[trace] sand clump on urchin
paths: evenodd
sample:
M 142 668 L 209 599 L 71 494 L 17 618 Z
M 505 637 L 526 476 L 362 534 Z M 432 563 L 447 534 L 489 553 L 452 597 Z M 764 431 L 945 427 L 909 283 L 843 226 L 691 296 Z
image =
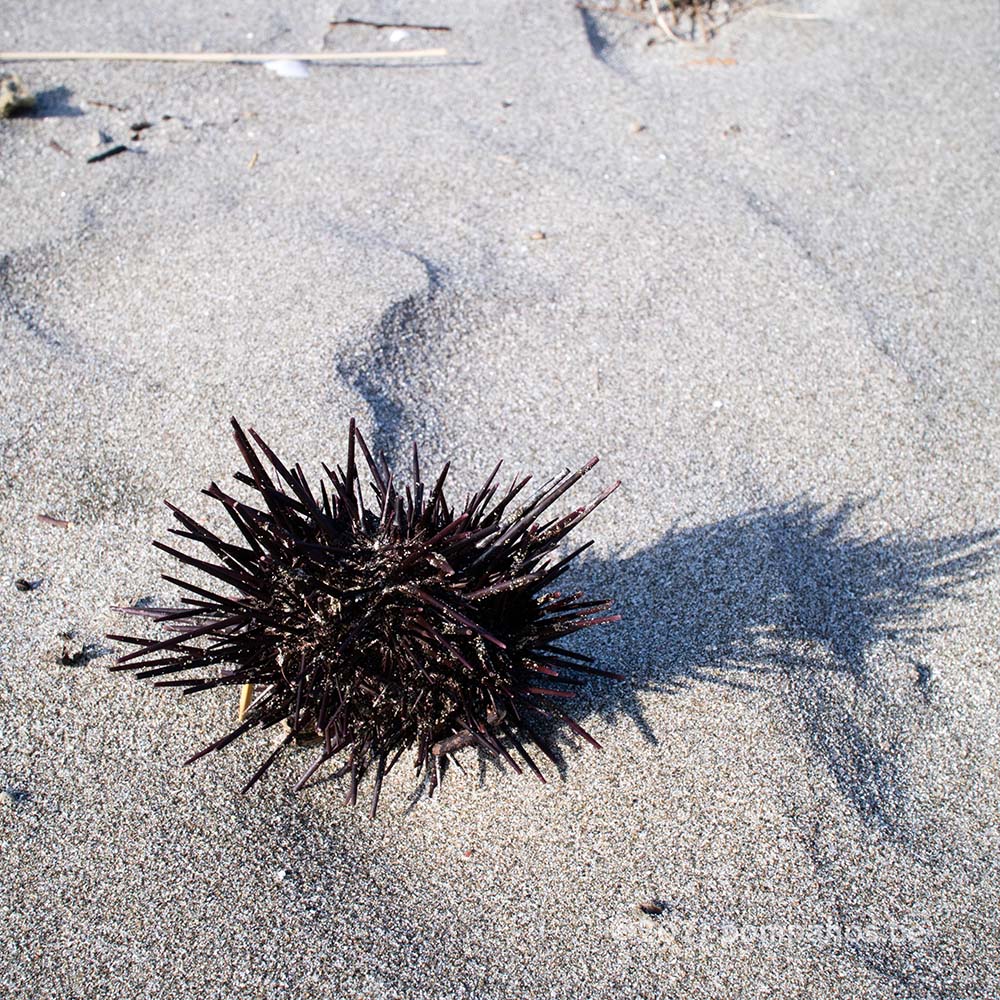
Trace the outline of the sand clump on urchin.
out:
M 290 743 L 311 735 L 321 743 L 298 788 L 338 753 L 347 757 L 338 774 L 350 774 L 347 801 L 355 803 L 360 775 L 374 768 L 373 816 L 384 777 L 407 749 L 414 749 L 417 774 L 428 771 L 431 794 L 438 781 L 440 755 L 472 743 L 521 772 L 519 759 L 544 780 L 525 744 L 531 742 L 552 760 L 555 755 L 534 724 L 543 717 L 559 720 L 594 745 L 598 745 L 561 706 L 588 674 L 621 677 L 593 666 L 590 658 L 559 644 L 579 629 L 618 619 L 604 614 L 611 602 L 551 591 L 552 584 L 591 542 L 558 559 L 560 541 L 620 484 L 616 482 L 587 505 L 541 524 L 538 519 L 597 463 L 596 457 L 576 472 L 562 474 L 526 500 L 520 498 L 532 477 L 517 479 L 502 492 L 496 482 L 500 464 L 458 512 L 445 499 L 446 464 L 431 489 L 423 481 L 414 444 L 412 482 L 400 488 L 384 457 L 377 463 L 351 420 L 346 468 L 328 469 L 316 495 L 298 465 L 288 470 L 252 428 L 248 436 L 233 419 L 234 437 L 249 470 L 234 477 L 257 492 L 257 507 L 241 502 L 213 484 L 204 493 L 221 503 L 240 534 L 236 541 L 226 541 L 168 502 L 181 527 L 170 532 L 202 545 L 211 558 L 199 558 L 155 541 L 156 546 L 216 581 L 211 587 L 163 576 L 188 592 L 178 607 L 118 609 L 157 620 L 171 633 L 167 638 L 109 636 L 141 648 L 121 657 L 113 668 L 193 693 L 223 686 L 253 685 L 256 695 L 237 727 L 190 759 L 220 749 L 253 728 L 285 723 L 287 735 L 245 785 L 251 787 Z M 370 473 L 370 508 L 366 502 L 360 461 Z

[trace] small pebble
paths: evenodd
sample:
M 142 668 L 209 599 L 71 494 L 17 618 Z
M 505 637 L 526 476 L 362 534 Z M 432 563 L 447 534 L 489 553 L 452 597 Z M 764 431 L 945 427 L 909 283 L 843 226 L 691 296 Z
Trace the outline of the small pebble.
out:
M 664 905 L 653 900 L 649 900 L 639 904 L 639 908 L 644 914 L 658 916 L 662 914 L 665 909 Z
M 545 232 L 537 230 L 530 234 L 530 239 L 534 241 L 544 240 L 547 238 Z
M 263 63 L 264 68 L 269 72 L 279 77 L 293 79 L 304 79 L 308 77 L 310 72 L 307 64 L 299 60 L 278 59 L 268 61 Z
M 0 74 L 0 119 L 12 117 L 22 111 L 29 111 L 35 107 L 36 103 L 35 95 L 30 92 L 24 84 L 20 77 L 15 74 L 5 72 Z

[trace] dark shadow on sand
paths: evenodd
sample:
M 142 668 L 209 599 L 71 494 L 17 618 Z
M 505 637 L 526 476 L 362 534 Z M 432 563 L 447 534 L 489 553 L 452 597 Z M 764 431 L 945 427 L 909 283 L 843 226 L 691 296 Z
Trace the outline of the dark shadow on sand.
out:
M 36 93 L 36 104 L 30 115 L 36 118 L 56 118 L 79 117 L 85 113 L 82 109 L 71 104 L 70 100 L 73 95 L 73 91 L 63 85 Z
M 629 718 L 650 744 L 657 744 L 656 732 L 642 710 L 643 697 L 698 684 L 729 686 L 778 695 L 806 754 L 827 769 L 840 793 L 866 827 L 917 848 L 908 793 L 907 737 L 919 723 L 918 713 L 934 696 L 933 669 L 921 656 L 922 639 L 933 629 L 925 621 L 935 603 L 963 599 L 966 586 L 991 573 L 999 532 L 995 530 L 932 537 L 897 532 L 866 538 L 854 525 L 863 503 L 848 498 L 834 508 L 801 499 L 755 509 L 703 526 L 669 529 L 657 543 L 629 557 L 582 561 L 561 580 L 563 588 L 617 599 L 624 622 L 583 635 L 577 648 L 593 654 L 599 666 L 625 674 L 625 682 L 596 681 L 566 706 L 578 720 Z M 412 428 L 392 378 L 402 342 L 435 340 L 443 271 L 419 257 L 428 279 L 425 292 L 396 301 L 381 318 L 368 364 L 340 367 L 372 409 L 377 449 L 386 451 L 391 463 Z M 893 664 L 905 663 L 906 678 L 889 683 L 870 667 L 878 647 Z M 562 777 L 567 771 L 559 746 L 576 746 L 576 740 L 565 728 L 545 726 Z M 490 761 L 479 761 L 479 780 L 489 781 Z
M 407 252 L 424 270 L 425 288 L 394 301 L 377 321 L 370 343 L 362 353 L 339 361 L 337 373 L 355 389 L 370 409 L 374 425 L 371 447 L 376 455 L 384 454 L 391 463 L 399 457 L 400 448 L 407 436 L 416 437 L 421 427 L 413 425 L 410 417 L 413 407 L 405 382 L 407 354 L 423 352 L 441 337 L 443 324 L 440 310 L 447 274 L 442 266 L 417 253 Z
M 802 735 L 806 750 L 828 769 L 839 790 L 865 824 L 894 838 L 906 839 L 908 807 L 904 735 L 914 711 L 931 698 L 934 685 L 932 667 L 921 658 L 921 640 L 930 630 L 924 619 L 935 603 L 963 598 L 963 588 L 988 574 L 997 551 L 997 530 L 921 539 L 900 533 L 865 539 L 850 526 L 859 504 L 848 500 L 831 510 L 804 499 L 754 510 L 705 526 L 669 530 L 659 542 L 629 558 L 584 562 L 566 581 L 591 593 L 624 596 L 622 624 L 587 638 L 601 664 L 627 675 L 628 681 L 595 684 L 577 705 L 580 718 L 599 716 L 609 722 L 620 714 L 628 716 L 652 744 L 658 740 L 641 707 L 643 693 L 668 693 L 697 683 L 776 692 Z M 871 655 L 880 644 L 892 644 L 894 657 L 906 659 L 909 689 L 903 701 L 870 668 Z

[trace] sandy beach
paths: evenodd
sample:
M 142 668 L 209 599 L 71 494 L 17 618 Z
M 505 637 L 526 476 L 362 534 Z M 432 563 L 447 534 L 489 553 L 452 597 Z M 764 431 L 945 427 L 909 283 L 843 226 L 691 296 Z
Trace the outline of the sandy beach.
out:
M 1000 33 L 996 5 L 815 0 L 769 4 L 738 17 L 707 44 L 662 43 L 652 28 L 567 3 L 332 2 L 281 13 L 263 3 L 0 4 L 0 49 L 291 52 L 447 47 L 445 58 L 312 67 L 302 80 L 248 65 L 75 62 L 6 63 L 39 98 L 36 111 L 0 123 L 0 997 L 19 998 L 668 998 L 984 998 L 1000 996 L 1000 677 L 996 663 L 1000 614 L 1000 117 Z M 577 707 L 600 752 L 564 732 L 545 785 L 463 750 L 432 800 L 404 768 L 388 777 L 377 817 L 344 806 L 341 778 L 290 791 L 308 758 L 291 753 L 246 797 L 238 791 L 276 739 L 258 732 L 187 768 L 181 762 L 234 724 L 235 703 L 219 691 L 189 698 L 108 670 L 120 650 L 104 636 L 126 628 L 113 606 L 174 602 L 173 563 L 150 545 L 171 527 L 165 499 L 223 528 L 203 489 L 240 469 L 231 415 L 313 475 L 343 458 L 350 417 L 399 465 L 416 439 L 429 466 L 450 460 L 459 486 L 475 485 L 497 462 L 543 479 L 601 455 L 578 500 L 619 478 L 624 486 L 579 529 L 596 543 L 566 582 L 613 600 L 624 621 L 590 632 L 578 645 L 628 680 L 591 684 Z M 451 29 L 327 27 L 348 17 Z

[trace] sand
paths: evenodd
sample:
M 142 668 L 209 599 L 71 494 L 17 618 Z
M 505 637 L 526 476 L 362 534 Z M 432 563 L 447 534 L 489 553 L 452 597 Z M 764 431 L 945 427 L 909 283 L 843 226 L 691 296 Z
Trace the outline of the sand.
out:
M 646 30 L 559 4 L 307 3 L 287 15 L 255 0 L 235 5 L 6 5 L 0 18 L 2 49 L 319 50 L 331 16 L 450 24 L 450 34 L 338 29 L 324 40 L 333 49 L 447 45 L 451 57 L 428 65 L 314 68 L 307 80 L 281 79 L 258 67 L 46 63 L 13 67 L 41 97 L 35 114 L 0 124 L 0 995 L 25 998 L 438 997 L 993 997 L 1000 991 L 998 820 L 1000 374 L 997 159 L 1000 34 L 994 5 L 820 0 L 745 15 L 705 47 L 646 45 Z M 214 520 L 201 488 L 238 468 L 228 417 L 256 426 L 283 455 L 311 470 L 342 455 L 350 415 L 395 459 L 417 438 L 431 463 L 452 459 L 459 483 L 473 483 L 498 457 L 541 478 L 601 454 L 580 498 L 619 477 L 625 485 L 586 525 L 596 544 L 571 581 L 616 600 L 625 619 L 584 644 L 630 681 L 595 685 L 579 710 L 602 752 L 567 739 L 545 786 L 463 753 L 432 802 L 400 771 L 387 782 L 377 820 L 343 807 L 337 780 L 289 792 L 306 759 L 291 756 L 248 797 L 236 792 L 272 744 L 260 733 L 188 769 L 179 762 L 231 724 L 235 706 L 219 692 L 188 701 L 107 671 L 122 622 L 110 607 L 174 593 L 158 576 L 174 567 L 149 544 L 170 526 L 163 498 Z M 90 165 L 100 130 L 130 151 Z M 61 663 L 65 631 L 86 648 L 74 664 Z M 39 512 L 72 521 L 66 530 L 38 522 Z

